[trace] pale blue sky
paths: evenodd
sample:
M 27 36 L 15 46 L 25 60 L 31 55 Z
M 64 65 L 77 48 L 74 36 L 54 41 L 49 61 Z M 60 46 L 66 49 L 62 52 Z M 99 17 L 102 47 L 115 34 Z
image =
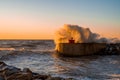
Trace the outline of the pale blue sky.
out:
M 54 31 L 61 26 L 65 24 L 74 24 L 83 26 L 91 28 L 93 32 L 94 31 L 100 33 L 100 34 L 109 36 L 108 34 L 118 37 L 120 34 L 119 29 L 120 31 L 120 0 L 0 0 L 0 21 L 2 21 L 2 24 L 0 24 L 0 28 L 1 28 L 0 32 L 1 32 L 4 34 L 6 34 L 6 32 L 2 32 L 6 29 L 9 29 L 6 31 L 10 31 L 14 32 L 10 29 L 17 27 L 19 31 L 18 31 L 19 33 L 18 34 L 22 33 L 22 29 L 25 28 L 25 30 L 23 30 L 25 34 L 31 33 L 39 33 L 38 29 L 43 30 L 41 34 L 51 36 L 51 38 L 52 38 Z M 28 27 L 29 28 L 32 30 L 29 32 L 27 31 Z M 2 27 L 5 26 L 5 27 L 2 31 Z M 49 32 L 45 29 L 50 29 Z M 37 36 L 39 37 L 37 38 L 43 38 L 41 37 Z M 16 27 L 13 27 L 14 25 Z M 10 27 L 11 25 L 12 27 Z M 113 30 L 113 34 L 112 32 Z M 107 30 L 108 29 L 110 30 Z M 33 29 L 33 32 L 32 31 Z

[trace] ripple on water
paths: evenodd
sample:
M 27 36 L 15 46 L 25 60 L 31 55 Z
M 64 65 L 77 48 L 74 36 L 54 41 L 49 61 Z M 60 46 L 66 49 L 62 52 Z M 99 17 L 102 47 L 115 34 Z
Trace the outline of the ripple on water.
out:
M 16 54 L 8 57 L 8 59 L 3 60 L 9 65 L 15 66 L 23 69 L 24 68 L 26 67 L 29 68 L 35 72 L 41 73 L 44 74 L 50 74 L 54 76 L 68 77 L 72 77 L 78 79 L 88 80 L 92 80 L 97 79 L 97 80 L 112 79 L 120 79 L 120 57 L 119 55 L 115 56 L 85 56 L 77 58 L 63 57 L 57 56 L 57 57 L 52 55 L 54 54 L 50 52 L 41 53 L 43 52 L 36 53 L 34 52 L 23 52 L 23 55 L 21 51 L 21 54 Z

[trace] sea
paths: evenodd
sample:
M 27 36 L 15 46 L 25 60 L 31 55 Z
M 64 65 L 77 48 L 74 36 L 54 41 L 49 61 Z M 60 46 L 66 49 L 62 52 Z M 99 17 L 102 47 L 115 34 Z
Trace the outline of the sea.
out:
M 72 57 L 66 57 L 58 55 L 56 51 L 55 50 L 55 44 L 53 40 L 0 40 L 0 61 L 2 61 L 9 65 L 17 67 L 22 69 L 24 68 L 28 68 L 37 73 L 51 75 L 55 77 L 72 78 L 74 78 L 74 80 L 120 80 L 120 55 L 94 55 L 90 56 Z

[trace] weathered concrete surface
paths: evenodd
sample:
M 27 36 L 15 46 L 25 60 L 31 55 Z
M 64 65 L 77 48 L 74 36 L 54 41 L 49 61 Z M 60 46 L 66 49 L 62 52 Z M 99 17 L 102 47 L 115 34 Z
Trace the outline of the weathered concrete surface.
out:
M 104 43 L 60 43 L 59 46 L 58 50 L 57 50 L 59 54 L 67 56 L 78 56 L 87 55 L 91 55 L 96 53 L 100 51 L 101 50 L 106 48 L 106 44 Z

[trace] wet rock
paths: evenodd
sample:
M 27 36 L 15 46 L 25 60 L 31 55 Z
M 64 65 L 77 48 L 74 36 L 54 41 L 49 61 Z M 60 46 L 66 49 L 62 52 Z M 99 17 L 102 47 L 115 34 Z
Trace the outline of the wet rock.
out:
M 119 54 L 120 46 L 117 44 L 110 44 L 107 46 L 106 53 L 109 54 L 114 55 L 118 55 Z
M 60 77 L 50 77 L 47 79 L 45 80 L 66 80 Z
M 6 64 L 4 62 L 0 62 L 0 66 L 4 64 L 5 66 Z
M 15 73 L 12 75 L 7 77 L 7 80 L 32 80 L 32 71 L 28 68 L 24 68 L 23 71 L 18 71 L 20 72 Z
M 33 79 L 38 79 L 45 80 L 50 76 L 48 75 L 41 75 L 37 73 L 33 73 Z
M 0 62 L 0 73 L 2 71 L 5 66 L 7 66 L 4 62 Z
M 23 72 L 28 74 L 30 79 L 32 79 L 33 75 L 32 77 L 32 72 L 29 68 L 25 68 L 24 67 Z
M 0 72 L 4 71 L 7 70 L 5 71 L 10 70 L 14 72 L 20 71 L 20 69 L 15 67 L 6 65 L 4 62 L 0 62 Z
M 68 79 L 64 79 L 67 80 L 75 80 L 72 78 L 66 78 Z
M 3 76 L 2 78 L 0 75 L 0 80 L 5 80 Z
M 32 79 L 31 75 L 27 73 L 24 73 L 20 72 L 22 73 L 17 73 L 10 76 L 5 79 L 7 80 L 32 80 Z
M 30 73 L 32 74 L 32 72 L 29 68 L 25 68 L 24 67 L 23 72 Z
M 20 72 L 20 69 L 15 67 L 6 65 L 4 62 L 0 62 L 0 74 L 1 78 L 5 79 L 9 76 L 14 74 Z
M 0 80 L 74 80 L 72 79 L 68 78 L 70 79 L 66 79 L 59 77 L 53 77 L 49 75 L 43 75 L 36 73 L 32 72 L 29 68 L 25 68 L 22 70 L 18 68 L 11 66 L 8 65 L 3 62 L 0 62 Z
M 21 69 L 11 66 L 6 66 L 4 69 L 4 74 L 5 76 L 9 76 L 16 73 L 20 72 Z
M 17 79 L 22 80 L 32 80 L 32 75 L 28 73 L 23 73 L 19 75 L 15 78 Z
M 95 53 L 95 55 L 120 55 L 120 44 L 116 44 L 118 43 L 114 44 L 107 44 L 105 49 L 100 50 L 99 52 Z
M 36 80 L 43 80 L 41 79 L 33 79 Z

